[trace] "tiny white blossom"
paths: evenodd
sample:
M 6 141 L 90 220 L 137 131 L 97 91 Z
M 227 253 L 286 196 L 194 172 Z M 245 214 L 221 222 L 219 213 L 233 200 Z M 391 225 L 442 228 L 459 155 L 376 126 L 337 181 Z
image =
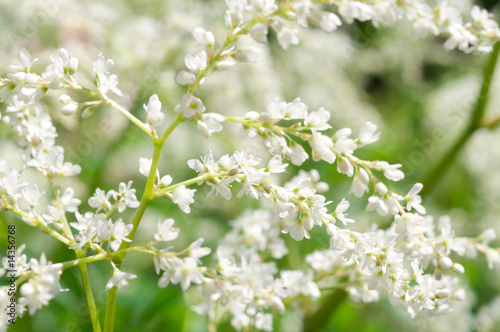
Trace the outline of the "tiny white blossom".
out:
M 122 96 L 121 91 L 117 87 L 118 83 L 118 79 L 117 75 L 109 73 L 114 65 L 114 61 L 110 59 L 106 60 L 101 52 L 94 63 L 93 69 L 96 81 L 96 84 L 102 94 L 106 95 L 109 90 L 113 92 L 118 96 Z
M 189 205 L 193 203 L 194 201 L 193 197 L 196 190 L 194 189 L 187 189 L 184 185 L 180 185 L 174 190 L 173 195 L 172 201 L 179 206 L 180 209 L 185 213 L 190 213 L 190 209 Z
M 277 33 L 278 42 L 283 49 L 287 50 L 290 46 L 291 45 L 296 45 L 299 43 L 299 39 L 297 35 L 299 31 L 296 29 L 291 29 L 283 26 L 283 23 L 279 21 L 274 21 L 272 25 L 272 26 L 275 30 Z
M 356 172 L 353 178 L 353 181 L 349 194 L 353 194 L 357 197 L 359 198 L 363 196 L 366 191 L 367 193 L 369 189 L 368 184 L 369 186 L 369 176 L 367 172 L 362 168 L 358 167 Z
M 135 194 L 136 189 L 131 188 L 132 182 L 130 180 L 126 185 L 123 181 L 119 185 L 118 191 L 113 191 L 112 195 L 118 204 L 118 211 L 123 212 L 127 207 L 131 208 L 135 208 L 139 206 L 139 202 Z
M 193 74 L 184 70 L 183 70 L 179 72 L 176 77 L 176 82 L 181 85 L 186 85 L 193 84 L 196 80 L 196 75 Z
M 106 290 L 110 291 L 109 290 L 114 287 L 117 286 L 119 289 L 124 290 L 128 289 L 129 284 L 128 283 L 127 279 L 134 279 L 138 276 L 130 273 L 126 273 L 121 271 L 115 267 L 114 268 L 113 275 L 106 285 Z
M 328 129 L 332 127 L 328 124 L 331 115 L 328 111 L 323 108 L 321 108 L 316 111 L 314 111 L 308 114 L 306 118 L 304 123 L 308 128 L 315 129 L 319 131 L 327 130 Z
M 207 247 L 201 247 L 202 243 L 203 244 L 204 240 L 203 238 L 199 238 L 194 242 L 190 244 L 186 251 L 186 254 L 190 257 L 194 259 L 198 264 L 201 264 L 200 258 L 208 255 L 211 251 L 211 249 Z
M 245 62 L 254 63 L 259 61 L 261 57 L 262 51 L 260 48 L 254 47 L 248 47 L 238 50 L 234 55 L 234 59 L 239 62 Z
M 205 107 L 200 99 L 196 97 L 189 93 L 188 93 L 183 96 L 181 104 L 175 106 L 174 110 L 179 113 L 183 113 L 184 117 L 189 118 L 196 114 L 202 113 L 205 111 Z
M 337 29 L 337 27 L 341 26 L 342 23 L 339 17 L 333 13 L 329 12 L 328 13 L 324 12 L 321 12 L 319 20 L 320 24 L 320 26 L 323 30 L 327 32 L 331 32 Z
M 404 174 L 401 170 L 397 169 L 402 166 L 401 164 L 389 165 L 387 162 L 383 161 L 377 161 L 376 166 L 380 168 L 381 171 L 383 171 L 385 177 L 390 180 L 394 181 L 398 181 L 404 178 Z
M 32 208 L 33 208 L 38 205 L 40 198 L 44 195 L 44 191 L 40 191 L 39 187 L 35 184 L 28 184 L 30 185 L 26 186 L 21 190 L 23 197 L 30 206 Z
M 207 64 L 207 55 L 205 51 L 201 51 L 194 56 L 188 53 L 185 57 L 185 64 L 188 69 L 193 73 L 196 74 L 200 71 L 206 68 Z
M 290 144 L 290 150 L 287 154 L 290 158 L 292 164 L 299 166 L 303 164 L 303 162 L 309 158 L 309 156 L 302 146 L 294 141 L 292 140 Z
M 333 214 L 334 217 L 338 219 L 345 225 L 348 223 L 352 223 L 356 222 L 352 219 L 348 218 L 346 218 L 346 214 L 344 212 L 349 208 L 350 204 L 347 200 L 343 199 L 342 200 L 337 206 Z
M 198 43 L 198 45 L 204 48 L 209 47 L 214 45 L 215 39 L 215 38 L 212 32 L 208 31 L 207 31 L 201 27 L 198 27 L 193 30 L 193 35 L 194 37 Z
M 418 212 L 421 214 L 425 214 L 426 213 L 426 209 L 421 204 L 422 200 L 419 194 L 418 196 L 418 193 L 422 190 L 423 186 L 421 183 L 416 183 L 404 198 L 406 200 L 407 204 L 406 208 L 409 211 L 413 208 Z
M 89 198 L 88 203 L 91 207 L 97 209 L 97 211 L 103 209 L 107 210 L 111 209 L 111 205 L 110 200 L 115 191 L 111 190 L 107 193 L 101 189 L 97 188 L 95 193 L 94 193 L 93 197 Z
M 27 50 L 23 48 L 19 51 L 18 56 L 18 64 L 12 65 L 10 70 L 24 72 L 29 72 L 31 69 L 32 64 L 38 60 L 39 59 L 34 59 L 33 61 L 30 54 Z
M 177 228 L 173 228 L 174 223 L 174 219 L 169 218 L 164 220 L 159 220 L 157 224 L 157 233 L 155 233 L 154 237 L 156 241 L 160 241 L 165 242 L 171 241 L 177 238 L 180 230 Z
M 148 105 L 143 105 L 144 108 L 146 112 L 146 121 L 151 127 L 155 127 L 162 124 L 164 120 L 165 116 L 161 110 L 162 104 L 159 100 L 158 96 L 154 93 L 149 99 Z
M 263 23 L 256 23 L 250 30 L 251 35 L 254 39 L 256 41 L 262 43 L 267 43 L 268 27 L 268 25 Z
M 370 122 L 366 122 L 361 129 L 360 132 L 358 139 L 356 141 L 358 148 L 360 148 L 368 144 L 370 144 L 378 140 L 380 136 L 380 132 L 377 133 L 377 126 L 374 124 Z
M 203 137 L 207 138 L 213 133 L 222 131 L 223 127 L 221 123 L 226 121 L 223 115 L 216 113 L 203 113 L 202 116 L 202 120 L 198 122 L 198 130 Z
M 190 257 L 187 257 L 182 260 L 180 259 L 172 260 L 171 265 L 174 270 L 170 280 L 173 284 L 181 283 L 181 288 L 185 291 L 188 289 L 191 283 L 200 284 L 203 282 L 203 275 L 198 269 L 196 260 Z
M 131 242 L 132 240 L 125 237 L 131 232 L 133 228 L 133 224 L 127 224 L 127 225 L 120 219 L 118 219 L 113 225 L 111 229 L 111 234 L 112 232 L 110 246 L 112 250 L 117 251 L 121 245 L 122 241 Z

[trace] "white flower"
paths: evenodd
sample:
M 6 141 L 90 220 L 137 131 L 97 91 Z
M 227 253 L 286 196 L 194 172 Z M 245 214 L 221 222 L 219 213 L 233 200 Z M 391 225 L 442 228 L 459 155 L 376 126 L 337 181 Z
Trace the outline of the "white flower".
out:
M 287 104 L 286 107 L 285 113 L 285 117 L 291 119 L 303 119 L 307 118 L 308 114 L 307 112 L 308 108 L 306 104 L 302 102 L 300 98 L 295 98 L 292 102 Z
M 413 208 L 418 212 L 421 214 L 425 214 L 426 213 L 426 209 L 421 204 L 422 200 L 419 194 L 418 196 L 418 193 L 422 190 L 423 186 L 421 183 L 416 183 L 404 198 L 407 203 L 406 209 L 409 211 Z
M 169 186 L 172 182 L 173 180 L 171 176 L 170 175 L 166 175 L 164 176 L 160 179 L 160 183 L 163 188 Z
M 32 61 L 30 53 L 25 49 L 23 48 L 19 51 L 18 56 L 18 64 L 13 65 L 11 66 L 11 70 L 15 71 L 26 72 L 28 73 L 31 69 L 32 64 L 38 60 L 39 59 L 35 59 Z
M 95 193 L 94 193 L 93 197 L 89 198 L 88 203 L 91 207 L 97 209 L 97 212 L 102 209 L 108 210 L 111 209 L 111 204 L 109 200 L 114 193 L 114 192 L 115 191 L 111 190 L 107 193 L 101 189 L 97 188 Z
M 249 4 L 246 9 L 259 15 L 262 16 L 268 15 L 274 12 L 278 9 L 277 5 L 275 4 L 275 0 L 249 0 Z
M 198 122 L 198 130 L 203 137 L 207 138 L 213 133 L 222 131 L 223 127 L 221 123 L 226 121 L 223 115 L 216 113 L 203 113 L 202 116 L 202 120 Z
M 188 69 L 193 73 L 196 74 L 200 71 L 206 68 L 207 64 L 207 55 L 205 51 L 201 51 L 194 56 L 188 53 L 185 57 L 185 64 Z
M 290 158 L 291 162 L 295 165 L 299 166 L 303 164 L 303 162 L 309 158 L 309 156 L 301 145 L 292 140 L 290 143 L 290 150 L 287 154 Z
M 189 118 L 196 114 L 203 113 L 206 109 L 201 100 L 198 98 L 189 93 L 188 93 L 183 96 L 181 104 L 177 105 L 174 109 L 178 113 L 182 112 L 184 116 L 184 117 Z
M 39 201 L 39 199 L 44 195 L 44 191 L 40 192 L 40 191 L 39 187 L 35 184 L 30 184 L 27 186 L 22 188 L 21 192 L 22 192 L 23 197 L 30 206 L 32 208 L 33 208 L 38 205 Z
M 263 23 L 256 23 L 250 30 L 251 35 L 254 39 L 256 41 L 262 43 L 267 43 L 268 27 L 268 25 Z
M 30 315 L 32 315 L 40 308 L 45 305 L 61 291 L 61 288 L 59 283 L 60 275 L 60 271 L 49 260 L 48 262 L 45 255 L 43 252 L 39 261 L 33 258 L 31 259 L 29 264 L 31 269 L 36 275 L 23 284 L 20 289 L 20 293 L 19 304 L 28 306 Z
M 207 31 L 201 27 L 198 27 L 193 30 L 193 35 L 194 37 L 198 43 L 198 45 L 204 48 L 213 46 L 215 41 L 215 39 L 213 33 L 209 31 Z
M 267 169 L 270 173 L 282 173 L 286 171 L 286 166 L 287 168 L 288 164 L 283 164 L 281 156 L 278 156 L 276 155 L 270 160 L 268 164 Z
M 486 9 L 481 9 L 481 8 L 477 6 L 473 6 L 472 10 L 471 11 L 471 15 L 476 25 L 483 28 L 487 30 L 494 30 L 498 28 L 498 26 L 497 22 L 493 19 L 492 20 L 493 15 L 489 13 Z
M 316 132 L 315 130 L 312 130 L 312 136 L 309 142 L 310 145 L 313 150 L 312 153 L 312 157 L 314 161 L 324 160 L 332 165 L 335 161 L 336 157 L 332 150 L 334 144 L 330 138 L 326 136 Z
M 282 233 L 286 234 L 290 233 L 290 235 L 294 240 L 299 241 L 303 240 L 303 238 L 310 239 L 310 235 L 309 235 L 308 231 L 312 229 L 313 225 L 312 221 L 311 219 L 306 217 L 307 218 L 302 218 L 300 219 L 296 222 L 282 230 Z
M 387 162 L 383 161 L 377 161 L 376 166 L 382 171 L 383 171 L 385 177 L 390 180 L 394 181 L 398 181 L 404 178 L 404 174 L 401 170 L 397 169 L 402 166 L 401 164 L 389 165 Z
M 72 56 L 71 52 L 70 52 L 62 48 L 57 51 L 57 56 L 51 54 L 50 58 L 53 63 L 47 67 L 45 72 L 42 75 L 43 78 L 50 81 L 55 81 L 60 79 L 64 77 L 64 75 L 73 75 L 78 67 L 78 59 Z
M 235 54 L 234 52 L 234 59 L 239 62 L 245 62 L 254 63 L 259 61 L 261 57 L 262 51 L 260 48 L 254 47 L 249 47 L 238 50 Z
M 283 23 L 279 21 L 274 21 L 272 25 L 272 26 L 275 30 L 277 33 L 278 42 L 283 49 L 287 50 L 290 46 L 291 45 L 296 45 L 299 43 L 299 39 L 297 35 L 298 34 L 298 30 L 296 29 L 292 29 L 284 27 L 283 28 Z
M 194 201 L 193 197 L 196 190 L 194 189 L 187 189 L 184 185 L 180 185 L 174 190 L 172 200 L 175 204 L 177 204 L 181 210 L 185 213 L 190 213 L 190 209 L 189 205 L 193 203 Z
M 356 222 L 352 219 L 348 218 L 346 218 L 346 214 L 344 212 L 349 208 L 350 204 L 347 200 L 343 199 L 342 200 L 337 206 L 333 214 L 333 216 L 340 220 L 345 226 L 348 223 L 352 223 Z
M 320 26 L 323 30 L 327 32 L 331 32 L 337 29 L 337 27 L 341 26 L 342 23 L 339 17 L 333 13 L 329 12 L 321 12 L 319 20 L 320 24 Z
M 121 91 L 117 88 L 118 82 L 118 77 L 114 74 L 109 74 L 114 64 L 114 62 L 110 59 L 106 60 L 101 52 L 94 63 L 93 69 L 96 80 L 96 84 L 99 90 L 102 94 L 106 95 L 109 90 L 113 92 L 118 96 L 122 96 Z
M 126 290 L 127 289 L 129 285 L 127 279 L 134 279 L 138 277 L 135 274 L 127 273 L 121 271 L 115 267 L 114 268 L 113 275 L 106 285 L 106 290 L 109 290 L 108 291 L 112 288 L 116 286 L 120 289 L 122 290 Z
M 478 241 L 485 245 L 488 245 L 489 243 L 497 238 L 497 235 L 494 229 L 493 228 L 489 228 L 485 230 L 478 236 Z
M 357 1 L 348 1 L 341 5 L 338 10 L 341 15 L 347 23 L 352 24 L 355 19 L 362 21 L 367 21 L 371 19 L 373 14 L 372 8 L 368 5 L 364 3 Z
M 196 75 L 193 74 L 184 70 L 181 70 L 176 77 L 176 82 L 181 85 L 186 85 L 193 84 L 196 80 Z
M 353 176 L 354 172 L 354 168 L 350 161 L 346 158 L 342 156 L 339 156 L 338 160 L 337 158 L 337 169 L 339 173 L 345 174 L 350 177 Z
M 120 219 L 118 219 L 113 225 L 111 229 L 111 234 L 112 232 L 110 246 L 112 250 L 117 251 L 121 245 L 122 241 L 131 242 L 132 240 L 125 237 L 132 231 L 134 225 L 130 224 L 126 224 Z
M 162 105 L 157 95 L 153 94 L 149 99 L 148 105 L 143 105 L 147 115 L 146 116 L 146 122 L 152 127 L 154 127 L 162 124 L 165 117 L 165 116 L 161 110 Z
M 332 127 L 328 124 L 331 115 L 328 111 L 323 108 L 321 108 L 316 111 L 314 111 L 308 114 L 304 122 L 305 126 L 306 126 L 311 129 L 315 129 L 319 131 L 327 130 L 328 129 Z
M 159 220 L 157 224 L 157 233 L 155 233 L 154 237 L 156 241 L 160 241 L 164 242 L 171 241 L 177 238 L 180 230 L 177 228 L 173 228 L 174 223 L 173 219 L 169 218 L 164 220 Z
M 339 130 L 334 134 L 333 138 L 335 141 L 335 149 L 339 152 L 352 154 L 357 147 L 357 146 L 353 139 L 349 138 L 352 132 L 353 131 L 349 128 L 344 128 Z
M 376 133 L 377 129 L 376 125 L 370 122 L 366 122 L 361 129 L 360 132 L 358 139 L 356 141 L 358 148 L 360 148 L 368 144 L 370 144 L 378 140 L 380 136 L 380 132 Z
M 236 27 L 241 23 L 243 18 L 242 15 L 243 12 L 247 3 L 247 0 L 226 0 L 226 4 L 228 8 L 228 9 L 225 14 L 225 23 L 227 27 L 231 29 Z
M 181 287 L 185 292 L 188 289 L 191 283 L 200 284 L 203 282 L 203 275 L 198 269 L 197 265 L 196 260 L 190 257 L 182 259 L 176 259 L 171 261 L 171 265 L 174 271 L 169 280 L 174 284 L 178 284 L 180 281 Z
M 136 197 L 135 193 L 136 189 L 131 188 L 132 182 L 131 180 L 126 185 L 123 181 L 119 185 L 118 191 L 113 191 L 113 197 L 118 204 L 118 211 L 123 212 L 127 207 L 131 208 L 135 208 L 139 206 L 139 202 Z
M 201 247 L 202 243 L 203 245 L 204 239 L 200 238 L 195 241 L 195 242 L 191 243 L 189 247 L 186 250 L 186 254 L 190 257 L 194 259 L 198 264 L 201 264 L 200 258 L 208 255 L 211 251 L 211 249 L 207 247 Z
M 368 192 L 369 188 L 368 189 L 369 181 L 369 176 L 367 172 L 362 168 L 358 167 L 353 179 L 353 181 L 349 194 L 353 194 L 357 197 L 359 198 L 363 196 L 365 192 Z

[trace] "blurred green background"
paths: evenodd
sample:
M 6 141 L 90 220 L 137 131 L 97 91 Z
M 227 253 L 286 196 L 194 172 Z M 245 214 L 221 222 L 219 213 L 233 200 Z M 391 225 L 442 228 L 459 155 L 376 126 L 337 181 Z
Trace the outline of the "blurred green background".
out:
M 290 101 L 299 96 L 313 110 L 322 106 L 331 111 L 334 130 L 351 126 L 355 135 L 366 120 L 376 123 L 382 133 L 380 141 L 359 151 L 359 158 L 403 164 L 406 180 L 391 185 L 394 191 L 405 194 L 415 182 L 421 181 L 465 127 L 479 89 L 487 57 L 444 51 L 441 38 L 411 39 L 411 25 L 404 21 L 393 26 L 376 29 L 369 23 L 357 23 L 328 34 L 313 26 L 300 31 L 300 44 L 285 52 L 271 32 L 263 60 L 257 65 L 241 64 L 230 70 L 212 75 L 198 92 L 210 112 L 240 115 L 252 110 L 261 111 L 275 96 Z M 55 0 L 37 3 L 0 1 L 0 23 L 3 33 L 0 44 L 0 76 L 5 76 L 23 46 L 39 59 L 34 71 L 42 72 L 49 55 L 61 47 L 68 48 L 80 61 L 78 80 L 88 84 L 93 62 L 100 52 L 115 61 L 115 70 L 125 97 L 117 99 L 139 118 L 144 116 L 142 106 L 154 92 L 158 94 L 169 119 L 174 117 L 173 107 L 179 102 L 185 89 L 175 84 L 174 76 L 183 66 L 183 56 L 196 50 L 191 30 L 199 25 L 213 31 L 219 43 L 224 37 L 224 1 L 89 1 L 81 3 Z M 55 95 L 45 101 L 58 129 L 58 143 L 66 149 L 66 158 L 84 168 L 77 181 L 69 182 L 82 200 L 81 211 L 89 209 L 86 200 L 98 187 L 107 190 L 116 189 L 119 182 L 133 180 L 139 199 L 146 180 L 138 173 L 138 157 L 151 157 L 153 147 L 146 136 L 111 109 L 100 108 L 88 119 L 61 116 Z M 496 129 L 476 131 L 432 192 L 423 199 L 429 215 L 450 214 L 457 236 L 476 236 L 490 226 L 500 234 L 500 131 Z M 499 295 L 500 285 L 497 271 L 488 270 L 485 258 L 472 261 L 455 258 L 465 266 L 466 273 L 461 278 L 470 296 L 453 313 L 442 316 L 410 318 L 406 312 L 391 306 L 383 296 L 379 303 L 359 304 L 351 302 L 340 293 L 324 295 L 332 301 L 330 317 L 321 331 L 500 331 L 499 321 L 490 325 L 484 309 Z M 139 254 L 129 254 L 123 266 L 124 271 L 139 275 L 118 295 L 116 331 L 206 331 L 206 321 L 190 310 L 198 295 L 191 291 L 184 295 L 177 285 L 159 289 L 152 261 Z M 199 237 L 204 237 L 207 245 L 213 248 L 229 227 L 228 222 L 237 217 L 247 208 L 258 208 L 257 202 L 244 198 L 227 201 L 218 197 L 205 198 L 207 188 L 199 187 L 191 215 L 184 214 L 169 201 L 154 201 L 146 213 L 134 243 L 145 243 L 151 239 L 159 218 L 173 217 L 182 234 L 174 243 L 176 248 L 183 248 Z M 184 123 L 168 141 L 160 163 L 160 173 L 172 175 L 175 182 L 196 175 L 186 165 L 187 159 L 198 158 L 212 148 L 216 156 L 242 149 L 266 157 L 259 141 L 243 141 L 237 138 L 237 125 L 225 124 L 226 129 L 207 140 L 197 135 L 195 123 Z M 91 331 L 91 325 L 78 269 L 68 269 L 62 276 L 62 287 L 70 290 L 60 294 L 34 316 L 25 315 L 8 331 Z M 352 180 L 337 173 L 336 166 L 308 161 L 303 168 L 316 168 L 330 187 L 326 197 L 336 203 L 345 197 L 350 200 L 349 217 L 356 219 L 355 230 L 367 230 L 374 222 L 385 228 L 392 221 L 364 211 L 366 200 L 347 196 Z M 38 257 L 44 251 L 52 262 L 72 260 L 73 252 L 23 223 L 10 213 L 0 212 L 1 225 L 17 224 L 17 243 L 26 243 L 28 257 Z M 298 243 L 285 236 L 290 252 L 279 264 L 291 268 L 303 268 L 305 254 L 328 247 L 329 240 L 323 229 L 314 229 L 311 240 Z M 88 267 L 97 305 L 103 318 L 106 299 L 105 285 L 110 276 L 109 264 L 101 262 Z M 16 160 L 13 133 L 3 122 L 0 126 L 1 154 Z M 487 115 L 499 116 L 500 78 L 498 72 L 494 77 Z M 274 323 L 275 331 L 295 331 L 297 318 L 288 312 Z M 281 180 L 287 180 L 299 170 L 291 165 Z M 6 227 L 0 226 L 0 245 L 6 246 Z M 492 9 L 496 1 L 478 3 Z M 471 1 L 459 1 L 464 8 L 471 8 Z M 232 331 L 228 324 L 221 327 L 221 331 Z M 130 222 L 130 214 L 123 214 L 124 222 Z M 79 102 L 86 96 L 71 95 Z

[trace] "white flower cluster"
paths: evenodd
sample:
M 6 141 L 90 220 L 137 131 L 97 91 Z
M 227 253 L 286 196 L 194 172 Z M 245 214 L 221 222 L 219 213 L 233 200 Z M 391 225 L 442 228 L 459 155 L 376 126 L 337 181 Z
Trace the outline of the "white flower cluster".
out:
M 30 315 L 32 315 L 43 306 L 48 304 L 49 301 L 62 290 L 59 282 L 61 271 L 57 264 L 53 264 L 49 261 L 47 261 L 45 254 L 41 254 L 40 262 L 33 258 L 29 262 L 30 270 L 36 275 L 28 280 L 30 281 L 23 284 L 20 289 L 20 294 L 19 303 L 27 307 Z
M 405 18 L 413 22 L 414 36 L 424 36 L 428 34 L 447 36 L 444 46 L 447 50 L 458 49 L 466 53 L 477 52 L 486 53 L 492 51 L 492 45 L 500 39 L 500 30 L 492 15 L 486 10 L 474 5 L 470 13 L 470 22 L 464 21 L 460 9 L 446 0 L 438 0 L 436 6 L 432 7 L 423 0 L 407 0 L 403 1 L 391 0 L 380 1 L 376 0 L 363 1 L 343 0 L 326 0 L 315 2 L 307 0 L 290 1 L 288 9 L 283 16 L 288 19 L 296 19 L 298 25 L 307 26 L 307 19 L 318 22 L 323 29 L 327 31 L 335 30 L 341 23 L 339 17 L 331 13 L 321 12 L 318 8 L 318 3 L 331 4 L 337 6 L 339 15 L 346 23 L 351 24 L 356 20 L 364 22 L 371 21 L 375 27 L 382 25 L 392 25 L 397 21 Z
M 25 254 L 21 254 L 26 245 L 22 244 L 16 251 L 16 272 L 17 276 L 30 276 L 29 280 L 21 285 L 19 292 L 20 296 L 17 300 L 16 307 L 16 315 L 22 317 L 28 308 L 29 315 L 32 315 L 44 306 L 48 305 L 49 301 L 62 291 L 59 281 L 62 270 L 60 264 L 53 264 L 48 260 L 43 252 L 39 261 L 33 258 L 28 262 Z M 9 286 L 0 287 L 0 303 L 2 303 L 2 314 L 10 302 L 9 293 L 12 293 L 12 287 L 9 292 Z M 3 268 L 0 269 L 0 276 L 4 274 L 6 270 L 12 270 L 12 263 L 9 263 L 5 256 L 2 260 Z M 5 313 L 0 320 L 0 331 L 6 331 L 9 316 Z
M 279 44 L 285 49 L 299 43 L 298 30 L 289 26 L 287 21 L 295 21 L 299 26 L 307 27 L 310 20 L 329 33 L 342 24 L 341 19 L 350 25 L 356 20 L 364 22 L 369 20 L 377 27 L 381 25 L 390 25 L 404 18 L 413 21 L 414 35 L 421 36 L 428 34 L 447 36 L 444 46 L 447 50 L 458 49 L 467 53 L 476 52 L 486 53 L 492 51 L 492 45 L 500 39 L 500 29 L 487 10 L 474 6 L 471 11 L 471 22 L 466 22 L 462 19 L 460 10 L 445 0 L 439 0 L 435 8 L 420 0 L 399 1 L 395 0 L 377 1 L 329 0 L 315 1 L 307 0 L 283 1 L 278 4 L 273 0 L 226 0 L 227 10 L 225 16 L 226 25 L 229 30 L 229 35 L 219 53 L 214 53 L 215 38 L 212 32 L 199 27 L 193 31 L 193 35 L 202 50 L 194 55 L 189 54 L 185 55 L 185 64 L 189 71 L 183 70 L 175 78 L 180 85 L 189 85 L 190 89 L 185 99 L 194 102 L 196 112 L 200 114 L 204 110 L 200 100 L 190 95 L 198 85 L 203 84 L 208 73 L 217 70 L 224 70 L 239 62 L 257 62 L 260 58 L 261 49 L 253 46 L 239 49 L 234 45 L 241 35 L 248 34 L 258 43 L 266 43 L 269 27 L 274 28 Z M 338 15 L 330 11 L 323 10 L 322 4 L 335 5 L 338 9 Z M 178 111 L 187 110 L 185 101 L 178 107 Z M 250 22 L 244 17 L 248 16 L 253 18 Z M 192 110 L 188 114 L 194 114 Z
M 280 221 L 269 212 L 260 210 L 245 213 L 242 217 L 231 222 L 232 230 L 224 238 L 218 247 L 216 255 L 218 264 L 216 270 L 207 272 L 202 284 L 203 303 L 195 306 L 194 310 L 200 314 L 208 316 L 211 323 L 217 323 L 229 316 L 231 321 L 231 325 L 238 330 L 243 330 L 252 327 L 265 331 L 272 331 L 273 310 L 282 314 L 285 309 L 284 300 L 302 295 L 316 299 L 320 296 L 320 290 L 313 280 L 313 274 L 299 270 L 295 271 L 279 271 L 275 262 L 269 259 L 279 259 L 288 253 L 284 242 L 280 237 Z
M 90 248 L 95 252 L 99 252 L 103 250 L 102 245 L 109 240 L 109 247 L 114 251 L 118 250 L 123 240 L 128 242 L 132 241 L 126 237 L 132 231 L 133 225 L 124 223 L 121 218 L 113 222 L 109 217 L 116 210 L 121 213 L 127 208 L 136 208 L 140 205 L 135 195 L 135 189 L 131 189 L 132 181 L 129 181 L 128 184 L 120 183 L 117 191 L 113 190 L 106 192 L 97 187 L 95 194 L 87 200 L 90 207 L 97 209 L 95 213 L 87 212 L 82 215 L 78 211 L 74 211 L 77 221 L 69 224 L 79 232 L 75 237 L 76 243 L 69 248 Z M 113 197 L 114 203 L 110 202 Z

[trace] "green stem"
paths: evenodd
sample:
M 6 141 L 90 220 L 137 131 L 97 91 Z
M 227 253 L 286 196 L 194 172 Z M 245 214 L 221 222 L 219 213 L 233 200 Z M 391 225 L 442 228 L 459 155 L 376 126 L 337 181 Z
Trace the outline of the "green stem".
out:
M 487 65 L 484 72 L 483 82 L 471 116 L 470 121 L 467 127 L 457 140 L 428 174 L 422 182 L 424 186 L 420 194 L 421 196 L 425 196 L 433 190 L 446 173 L 461 149 L 474 133 L 478 129 L 482 127 L 483 120 L 485 113 L 489 95 L 490 86 L 497 62 L 500 49 L 500 43 L 496 43 L 491 54 Z
M 230 30 L 230 32 L 219 51 L 210 59 L 207 65 L 198 75 L 195 82 L 188 87 L 188 93 L 193 94 L 200 85 L 202 80 L 209 74 L 213 71 L 216 64 L 221 58 L 224 52 L 234 43 L 238 40 L 239 36 L 246 33 L 256 24 L 261 23 L 267 21 L 270 17 L 278 15 L 283 11 L 281 7 L 278 10 L 268 15 L 261 17 L 256 17 L 252 19 L 249 23 L 242 27 L 235 33 L 232 32 L 235 30 Z
M 206 181 L 211 179 L 218 178 L 226 176 L 228 176 L 228 172 L 221 172 L 219 173 L 210 173 L 206 174 L 187 180 L 183 181 L 159 190 L 155 194 L 153 198 L 160 197 L 166 193 L 170 192 L 174 190 L 178 187 L 182 185 L 188 186 L 196 183 L 202 181 Z
M 138 127 L 146 133 L 146 134 L 154 139 L 154 135 L 151 130 L 148 129 L 143 122 L 138 119 L 127 110 L 117 103 L 106 96 L 102 97 L 106 104 L 114 108 L 124 115 L 128 119 Z
M 41 229 L 44 232 L 50 235 L 58 240 L 68 246 L 72 246 L 74 244 L 74 240 L 72 241 L 51 228 L 42 221 L 35 218 L 34 218 L 23 211 L 18 209 L 19 208 L 11 206 L 6 204 L 5 208 L 28 220 L 37 227 Z
M 108 292 L 106 307 L 106 313 L 104 327 L 104 332 L 113 332 L 114 326 L 115 313 L 116 305 L 117 287 L 116 286 L 111 288 Z M 113 271 L 111 275 L 112 276 L 113 275 Z
M 101 332 L 101 328 L 98 315 L 97 309 L 93 295 L 88 274 L 86 265 L 84 264 L 79 266 L 82 278 L 84 289 L 86 296 L 94 332 Z
M 165 131 L 162 135 L 159 140 L 163 147 L 164 142 L 165 142 L 172 132 L 181 122 L 185 121 L 185 120 L 182 113 L 179 113 L 173 121 L 166 129 Z
M 154 141 L 154 149 L 152 162 L 146 185 L 145 191 L 141 199 L 140 204 L 135 213 L 132 220 L 133 229 L 127 237 L 131 242 L 123 241 L 119 249 L 120 253 L 113 258 L 116 268 L 120 268 L 121 264 L 127 253 L 128 252 L 124 250 L 129 248 L 131 244 L 137 229 L 150 202 L 153 198 L 153 192 L 156 176 L 158 166 L 164 144 L 167 139 L 173 131 L 180 123 L 184 121 L 182 114 L 178 114 L 159 139 L 153 137 Z M 104 329 L 104 332 L 112 332 L 114 327 L 115 312 L 117 291 L 117 287 L 115 286 L 108 291 Z

